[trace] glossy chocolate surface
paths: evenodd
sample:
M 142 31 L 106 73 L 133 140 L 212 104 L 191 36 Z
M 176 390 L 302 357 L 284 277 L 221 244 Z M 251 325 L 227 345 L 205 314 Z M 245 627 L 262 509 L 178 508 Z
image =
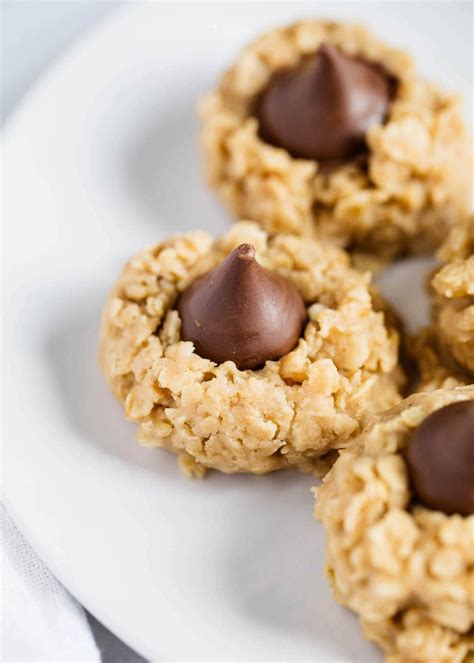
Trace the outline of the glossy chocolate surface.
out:
M 281 276 L 262 267 L 255 259 L 255 248 L 249 244 L 241 244 L 221 264 L 194 282 L 181 296 L 178 302 L 178 310 L 182 321 L 181 336 L 182 340 L 192 341 L 198 354 L 219 364 L 229 360 L 233 360 L 239 369 L 254 369 L 263 366 L 267 360 L 276 360 L 292 350 L 297 343 L 306 320 L 306 309 L 301 296 L 295 286 Z
M 337 48 L 329 44 L 323 44 L 317 52 L 295 67 L 278 71 L 273 75 L 257 101 L 256 110 L 261 138 L 273 145 L 284 148 L 294 157 L 319 161 L 338 162 L 352 159 L 366 149 L 365 134 L 370 127 L 384 122 L 388 114 L 393 88 L 393 80 L 378 66 L 358 58 L 349 57 Z
M 474 401 L 466 401 L 453 403 L 434 412 L 425 419 L 413 433 L 407 451 L 407 460 L 415 494 L 422 504 L 430 508 L 443 511 L 448 514 L 456 513 L 464 515 L 474 514 Z

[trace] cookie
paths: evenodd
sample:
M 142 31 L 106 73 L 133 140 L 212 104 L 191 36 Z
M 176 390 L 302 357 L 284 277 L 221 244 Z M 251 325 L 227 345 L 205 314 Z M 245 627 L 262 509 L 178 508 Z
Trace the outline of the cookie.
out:
M 268 236 L 256 223 L 239 222 L 221 239 L 213 240 L 207 233 L 196 231 L 164 241 L 137 255 L 126 265 L 105 306 L 101 325 L 99 358 L 106 380 L 122 405 L 127 418 L 137 424 L 139 441 L 146 446 L 165 448 L 180 455 L 183 469 L 190 474 L 202 474 L 207 467 L 225 472 L 251 472 L 259 474 L 288 467 L 324 471 L 329 467 L 327 453 L 345 445 L 359 430 L 371 414 L 399 402 L 398 334 L 372 302 L 370 278 L 350 268 L 347 254 L 332 245 L 291 235 Z
M 414 338 L 410 338 L 410 345 L 409 354 L 413 358 L 416 369 L 416 374 L 413 384 L 413 391 L 431 391 L 435 389 L 449 389 L 454 387 L 468 385 L 473 383 L 473 379 L 454 359 L 450 352 L 440 344 L 439 336 L 435 324 L 421 330 Z
M 236 217 L 243 216 L 258 220 L 267 231 L 323 236 L 359 252 L 375 254 L 383 261 L 406 252 L 421 252 L 438 246 L 450 228 L 466 213 L 471 182 L 469 139 L 461 117 L 458 99 L 420 78 L 407 54 L 386 45 L 363 26 L 314 20 L 276 29 L 262 35 L 244 49 L 213 90 L 200 103 L 203 154 L 210 184 Z
M 433 278 L 432 283 L 435 298 L 434 305 L 434 312 L 435 324 L 441 345 L 447 349 L 460 366 L 472 375 L 474 380 L 474 216 L 465 226 L 455 229 L 440 253 L 441 258 L 448 261 Z
M 316 491 L 316 515 L 324 524 L 327 535 L 327 572 L 337 600 L 358 614 L 366 637 L 382 646 L 390 663 L 463 663 L 474 651 L 474 385 L 413 395 L 385 414 L 376 417 L 362 434 L 350 442 Z
M 421 332 L 414 346 L 414 357 L 418 364 L 421 378 L 419 390 L 428 390 L 439 387 L 448 387 L 457 384 L 472 384 L 474 380 L 474 219 L 472 216 L 466 223 L 453 230 L 438 255 L 445 264 L 435 274 L 431 281 L 431 293 L 433 297 L 433 325 Z

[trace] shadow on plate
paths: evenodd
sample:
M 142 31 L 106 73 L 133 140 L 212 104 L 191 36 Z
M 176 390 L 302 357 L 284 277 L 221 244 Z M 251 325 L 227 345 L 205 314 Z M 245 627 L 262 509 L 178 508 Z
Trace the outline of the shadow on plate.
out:
M 192 230 L 198 228 L 203 228 L 214 234 L 221 233 L 232 221 L 206 184 L 199 147 L 199 129 L 195 108 L 197 95 L 187 96 L 165 111 L 152 108 L 143 126 L 133 133 L 133 142 L 127 145 L 123 155 L 122 163 L 124 184 L 143 211 L 143 216 L 156 226 L 164 227 L 171 232 Z
M 289 640 L 299 639 L 305 651 L 309 646 L 314 652 L 313 661 L 344 661 L 358 663 L 379 663 L 384 659 L 376 648 L 364 640 L 357 619 L 351 612 L 336 604 L 324 575 L 324 530 L 312 517 L 313 498 L 300 482 L 296 483 L 289 473 L 278 482 L 274 503 L 279 507 L 270 513 L 266 509 L 264 522 L 257 515 L 246 524 L 246 530 L 232 541 L 232 546 L 226 553 L 228 561 L 228 591 L 234 598 L 235 609 L 249 621 L 267 624 L 269 637 L 274 633 L 285 633 Z M 318 643 L 324 642 L 324 653 L 320 659 Z M 246 522 L 242 515 L 236 522 Z
M 69 420 L 72 426 L 85 442 L 92 445 L 100 451 L 153 472 L 158 472 L 162 475 L 177 476 L 176 457 L 159 450 L 142 448 L 136 441 L 134 424 L 125 421 L 121 408 L 110 393 L 98 365 L 97 354 L 99 321 L 102 304 L 95 295 L 88 297 L 71 297 L 75 305 L 74 312 L 64 318 L 64 325 L 56 328 L 47 341 L 45 349 L 47 361 L 51 367 L 58 395 L 62 402 L 64 414 Z

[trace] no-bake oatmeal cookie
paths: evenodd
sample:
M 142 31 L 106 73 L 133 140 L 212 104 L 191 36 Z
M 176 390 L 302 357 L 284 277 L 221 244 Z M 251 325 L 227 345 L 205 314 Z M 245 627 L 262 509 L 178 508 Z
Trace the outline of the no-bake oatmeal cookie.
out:
M 316 492 L 316 515 L 324 524 L 327 534 L 327 571 L 336 599 L 359 615 L 365 635 L 383 648 L 390 663 L 468 663 L 474 652 L 474 385 L 413 395 L 385 414 L 375 417 L 370 426 L 344 449 Z
M 423 251 L 438 246 L 448 230 L 467 211 L 471 177 L 470 141 L 461 117 L 458 98 L 421 79 L 407 54 L 386 45 L 363 26 L 312 20 L 269 31 L 247 46 L 221 78 L 215 90 L 201 100 L 202 144 L 209 181 L 235 216 L 254 218 L 269 231 L 328 236 L 347 247 L 374 253 L 386 259 L 407 251 Z
M 346 253 L 331 245 L 290 235 L 268 236 L 256 223 L 240 222 L 218 241 L 200 230 L 172 238 L 138 254 L 125 267 L 105 306 L 100 335 L 100 362 L 107 381 L 129 420 L 137 422 L 139 442 L 149 447 L 162 447 L 181 455 L 183 467 L 196 475 L 211 467 L 226 472 L 248 471 L 258 474 L 292 466 L 310 470 L 326 452 L 345 445 L 372 413 L 399 402 L 398 333 L 385 322 L 384 313 L 375 310 L 369 292 L 369 277 L 351 269 Z
M 431 287 L 433 298 L 433 325 L 422 331 L 416 342 L 414 356 L 418 363 L 421 377 L 419 390 L 428 390 L 439 387 L 449 387 L 458 384 L 472 384 L 474 380 L 474 218 L 470 218 L 467 222 L 454 229 L 438 254 L 444 264 L 431 280 Z

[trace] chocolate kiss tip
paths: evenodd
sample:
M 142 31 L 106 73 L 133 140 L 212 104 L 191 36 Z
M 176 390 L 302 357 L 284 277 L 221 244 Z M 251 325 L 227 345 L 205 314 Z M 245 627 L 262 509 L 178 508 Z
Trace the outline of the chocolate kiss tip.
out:
M 256 252 L 254 246 L 248 243 L 243 243 L 237 247 L 234 251 L 237 255 L 239 259 L 245 262 L 249 262 L 255 259 Z
M 331 61 L 340 59 L 341 52 L 333 45 L 326 42 L 323 42 L 318 50 L 318 54 L 326 59 Z
M 255 259 L 255 249 L 251 244 L 245 243 L 235 248 L 218 266 L 194 282 L 180 297 L 177 306 L 181 319 L 181 339 L 187 341 L 192 341 L 198 354 L 219 364 L 232 360 L 240 370 L 261 368 L 269 360 L 276 360 L 291 351 L 297 343 L 306 320 L 306 309 L 299 291 L 288 281 L 278 274 L 263 268 Z

